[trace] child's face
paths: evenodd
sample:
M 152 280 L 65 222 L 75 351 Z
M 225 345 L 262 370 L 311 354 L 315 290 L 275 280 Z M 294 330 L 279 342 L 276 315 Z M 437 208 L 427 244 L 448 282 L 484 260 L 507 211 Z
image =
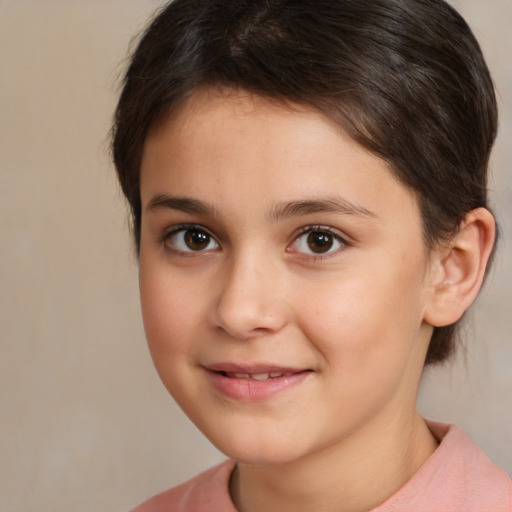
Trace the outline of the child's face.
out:
M 142 226 L 140 261 L 140 286 L 144 322 L 151 354 L 164 384 L 191 419 L 220 449 L 233 458 L 250 463 L 277 463 L 295 460 L 329 446 L 340 446 L 352 435 L 364 432 L 369 436 L 412 414 L 424 358 L 432 329 L 422 321 L 431 293 L 427 251 L 423 242 L 419 210 L 414 195 L 393 177 L 385 163 L 350 140 L 332 123 L 314 111 L 301 107 L 291 110 L 253 96 L 234 93 L 225 97 L 198 92 L 180 112 L 164 122 L 147 137 L 141 170 Z

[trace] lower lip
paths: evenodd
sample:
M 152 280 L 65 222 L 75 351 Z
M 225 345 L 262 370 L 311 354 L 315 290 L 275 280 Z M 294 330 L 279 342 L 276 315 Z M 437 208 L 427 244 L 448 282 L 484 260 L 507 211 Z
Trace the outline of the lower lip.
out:
M 230 398 L 241 401 L 250 402 L 256 402 L 266 400 L 288 390 L 303 381 L 311 372 L 307 371 L 296 373 L 292 375 L 266 379 L 267 380 L 240 379 L 228 377 L 220 373 L 207 370 L 208 374 L 214 387 L 224 395 Z

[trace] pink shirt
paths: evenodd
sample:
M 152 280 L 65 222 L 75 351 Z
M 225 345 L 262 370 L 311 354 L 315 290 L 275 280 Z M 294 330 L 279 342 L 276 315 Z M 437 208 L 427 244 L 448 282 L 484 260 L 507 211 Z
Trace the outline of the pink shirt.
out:
M 505 472 L 493 464 L 458 426 L 429 422 L 429 427 L 432 432 L 441 442 L 436 451 L 406 485 L 371 512 L 512 512 L 512 482 Z M 227 461 L 202 473 L 189 481 L 153 497 L 136 508 L 131 512 L 237 512 L 229 494 L 228 487 L 230 476 L 236 464 L 232 461 Z

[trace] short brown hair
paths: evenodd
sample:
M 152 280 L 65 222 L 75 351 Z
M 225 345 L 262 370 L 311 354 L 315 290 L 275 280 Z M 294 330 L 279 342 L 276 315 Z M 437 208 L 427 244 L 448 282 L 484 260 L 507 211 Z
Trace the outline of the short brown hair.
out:
M 462 17 L 443 0 L 174 0 L 160 11 L 146 30 L 132 56 L 116 112 L 113 130 L 113 155 L 121 187 L 131 207 L 135 242 L 139 249 L 141 213 L 139 178 L 141 155 L 148 130 L 200 87 L 219 87 L 243 89 L 278 101 L 311 105 L 334 120 L 358 143 L 389 163 L 394 174 L 417 195 L 422 217 L 424 238 L 428 248 L 454 235 L 465 215 L 474 208 L 487 206 L 487 172 L 489 156 L 497 132 L 497 109 L 494 87 L 478 43 Z M 455 325 L 435 327 L 425 364 L 441 362 L 451 353 L 454 344 Z

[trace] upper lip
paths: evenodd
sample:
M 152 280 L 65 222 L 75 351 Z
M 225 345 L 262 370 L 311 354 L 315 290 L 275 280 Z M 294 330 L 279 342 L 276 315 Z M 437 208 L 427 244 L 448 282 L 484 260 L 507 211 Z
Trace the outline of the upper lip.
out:
M 244 374 L 254 374 L 277 373 L 299 373 L 307 370 L 307 368 L 301 368 L 284 366 L 268 363 L 264 363 L 242 364 L 230 362 L 222 362 L 205 365 L 204 367 L 209 371 L 218 372 Z

